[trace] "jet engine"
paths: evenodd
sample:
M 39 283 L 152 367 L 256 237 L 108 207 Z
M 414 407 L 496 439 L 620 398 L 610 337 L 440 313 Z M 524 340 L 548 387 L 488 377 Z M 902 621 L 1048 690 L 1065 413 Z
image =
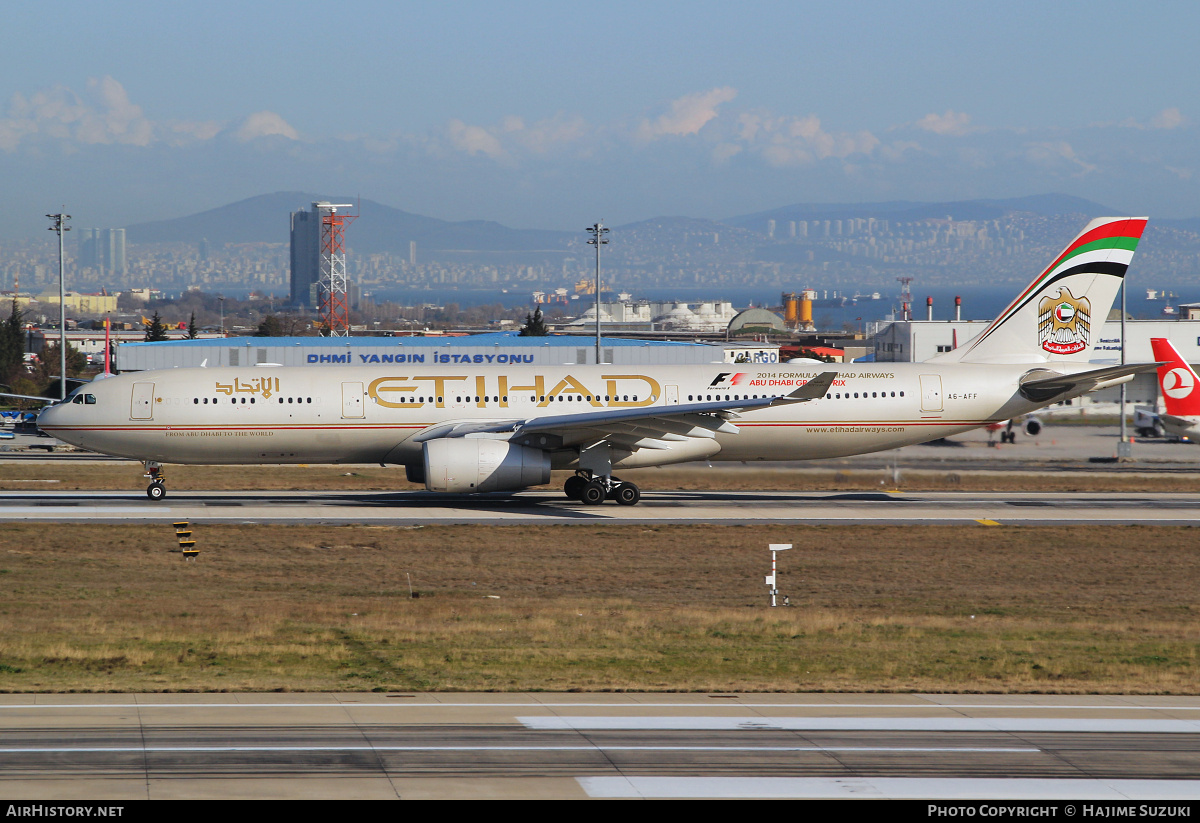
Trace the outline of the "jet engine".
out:
M 1037 437 L 1043 429 L 1043 423 L 1036 417 L 1030 416 L 1026 416 L 1022 424 L 1024 432 L 1027 436 L 1033 437 Z
M 477 493 L 520 489 L 550 482 L 551 467 L 549 453 L 543 450 L 516 445 L 505 441 L 482 438 L 441 438 L 423 443 L 424 483 L 429 491 L 460 493 Z

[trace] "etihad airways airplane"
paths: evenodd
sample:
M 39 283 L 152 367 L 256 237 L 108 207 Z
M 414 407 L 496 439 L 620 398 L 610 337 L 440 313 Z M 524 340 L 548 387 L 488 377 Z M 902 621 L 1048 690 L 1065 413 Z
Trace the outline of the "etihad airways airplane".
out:
M 134 373 L 91 382 L 38 416 L 41 430 L 85 449 L 144 461 L 150 499 L 166 495 L 162 464 L 228 464 L 371 463 L 405 465 L 408 479 L 433 491 L 463 493 L 511 491 L 549 483 L 551 468 L 575 470 L 563 488 L 567 496 L 587 504 L 639 502 L 639 488 L 614 476 L 614 471 L 706 459 L 711 461 L 800 460 L 869 453 L 932 440 L 1029 413 L 1043 406 L 1125 381 L 1155 365 L 1106 366 L 1089 362 L 1098 325 L 1107 315 L 1146 223 L 1146 218 L 1095 219 L 984 331 L 960 347 L 922 363 L 847 364 L 825 368 L 810 364 L 678 366 L 399 365 L 382 375 L 375 366 L 192 368 Z

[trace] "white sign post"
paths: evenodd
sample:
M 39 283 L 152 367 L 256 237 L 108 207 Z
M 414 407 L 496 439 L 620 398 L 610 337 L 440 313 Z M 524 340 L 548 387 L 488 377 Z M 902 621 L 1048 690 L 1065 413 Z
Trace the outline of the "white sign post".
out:
M 772 555 L 771 564 L 772 565 L 771 574 L 765 578 L 765 582 L 770 588 L 771 606 L 776 608 L 778 591 L 777 584 L 777 552 L 789 550 L 793 548 L 793 544 L 769 544 L 769 549 Z

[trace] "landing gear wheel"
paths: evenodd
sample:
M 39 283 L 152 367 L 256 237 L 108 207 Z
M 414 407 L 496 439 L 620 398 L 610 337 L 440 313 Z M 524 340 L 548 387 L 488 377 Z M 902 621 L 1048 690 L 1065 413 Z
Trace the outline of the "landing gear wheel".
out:
M 161 480 L 157 480 L 148 485 L 146 492 L 149 499 L 156 501 L 163 499 L 166 494 L 165 483 Z
M 564 493 L 570 499 L 577 500 L 581 500 L 584 487 L 590 482 L 586 478 L 579 475 L 574 475 L 566 480 L 564 484 Z
M 623 482 L 614 490 L 613 497 L 619 505 L 629 506 L 636 505 L 640 500 L 641 496 L 640 491 L 636 485 L 627 482 Z
M 599 480 L 593 480 L 585 485 L 581 492 L 580 501 L 586 505 L 596 505 L 602 503 L 606 498 L 607 494 L 607 490 L 604 483 Z

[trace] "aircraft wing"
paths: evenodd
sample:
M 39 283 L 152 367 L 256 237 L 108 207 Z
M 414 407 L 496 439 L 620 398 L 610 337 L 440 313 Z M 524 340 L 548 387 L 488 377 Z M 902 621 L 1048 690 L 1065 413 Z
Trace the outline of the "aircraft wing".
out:
M 1075 396 L 1120 383 L 1136 374 L 1156 371 L 1160 363 L 1146 363 L 1108 367 L 1070 374 L 1060 374 L 1047 369 L 1037 369 L 1027 373 L 1020 382 L 1019 393 L 1028 400 L 1036 402 L 1048 402 L 1061 395 L 1071 394 Z
M 717 432 L 738 433 L 738 427 L 729 421 L 745 411 L 813 400 L 825 396 L 838 372 L 824 372 L 786 395 L 761 398 L 620 409 L 602 409 L 574 414 L 538 417 L 515 420 L 450 423 L 429 427 L 413 437 L 413 443 L 446 437 L 495 437 L 523 445 L 550 448 L 587 443 L 594 446 L 603 443 L 622 449 L 670 449 L 671 444 L 696 438 L 714 438 Z

